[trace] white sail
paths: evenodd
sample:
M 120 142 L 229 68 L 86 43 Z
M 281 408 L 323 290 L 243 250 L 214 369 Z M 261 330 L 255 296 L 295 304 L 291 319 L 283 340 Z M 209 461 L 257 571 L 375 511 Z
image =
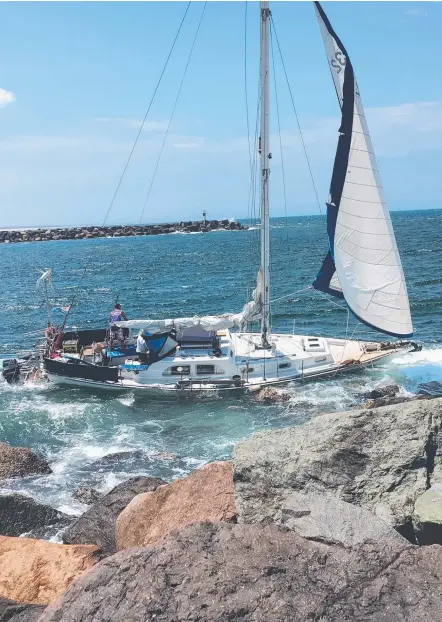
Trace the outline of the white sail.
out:
M 332 28 L 320 4 L 315 1 L 315 7 L 331 71 L 342 113 L 339 142 L 334 167 L 328 206 L 328 226 L 330 250 L 337 276 L 330 269 L 332 263 L 329 258 L 328 267 L 324 264 L 318 289 L 337 295 L 340 289 L 349 307 L 361 321 L 382 332 L 402 337 L 412 335 L 412 325 L 406 284 L 394 233 L 359 91 L 348 54 Z

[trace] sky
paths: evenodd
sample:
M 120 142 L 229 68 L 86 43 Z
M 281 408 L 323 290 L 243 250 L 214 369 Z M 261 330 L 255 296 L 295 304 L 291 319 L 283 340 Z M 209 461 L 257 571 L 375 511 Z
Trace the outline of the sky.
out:
M 65 226 L 103 222 L 188 3 L 181 2 L 0 2 L 0 216 L 0 226 Z M 248 214 L 250 167 L 246 114 L 246 84 L 251 135 L 255 128 L 259 55 L 259 3 L 245 2 L 208 2 L 174 114 L 170 117 L 204 4 L 192 2 L 130 163 L 109 214 L 107 224 L 159 222 L 199 219 L 204 208 L 210 218 L 245 218 Z M 442 208 L 442 37 L 442 2 L 323 2 L 331 23 L 345 45 L 354 65 L 390 210 Z M 271 9 L 321 205 L 326 201 L 338 134 L 339 110 L 312 2 L 272 2 Z M 319 213 L 279 55 L 274 49 L 275 77 L 272 81 L 271 114 L 272 171 L 270 181 L 271 214 L 275 216 Z M 281 161 L 275 92 L 278 100 L 283 157 Z M 170 128 L 156 175 L 154 171 L 169 122 Z M 282 160 L 286 179 L 286 203 L 282 183 Z M 245 77 L 245 42 L 247 46 L 247 73 Z M 149 185 L 153 185 L 143 213 Z

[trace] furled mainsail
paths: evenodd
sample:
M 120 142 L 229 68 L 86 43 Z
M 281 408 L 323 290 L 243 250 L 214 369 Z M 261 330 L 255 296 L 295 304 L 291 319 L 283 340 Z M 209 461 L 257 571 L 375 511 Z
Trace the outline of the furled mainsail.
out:
M 406 284 L 389 212 L 385 197 L 353 68 L 347 52 L 332 27 L 319 2 L 314 2 L 315 8 L 342 115 L 338 143 L 327 206 L 327 226 L 329 241 L 329 252 L 313 285 L 316 289 L 345 299 L 352 312 L 364 323 L 379 331 L 399 337 L 412 336 L 412 325 Z

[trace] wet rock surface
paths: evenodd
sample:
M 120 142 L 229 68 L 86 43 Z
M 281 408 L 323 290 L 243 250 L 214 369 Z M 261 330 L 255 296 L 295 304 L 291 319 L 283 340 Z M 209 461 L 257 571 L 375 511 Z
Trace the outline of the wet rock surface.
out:
M 442 397 L 442 383 L 437 381 L 432 381 L 427 383 L 422 383 L 418 386 L 417 395 L 422 395 L 430 397 Z
M 5 479 L 29 476 L 34 475 L 43 475 L 53 473 L 47 461 L 41 456 L 29 449 L 22 447 L 13 447 L 6 443 L 0 441 L 0 480 Z
M 103 555 L 112 555 L 116 550 L 115 531 L 116 521 L 118 516 L 135 496 L 142 493 L 155 491 L 157 487 L 166 483 L 160 479 L 149 477 L 136 477 L 121 483 L 100 499 L 72 524 L 63 534 L 62 540 L 66 544 L 93 544 L 97 546 Z
M 397 385 L 386 385 L 384 386 L 378 387 L 364 394 L 364 397 L 371 400 L 384 397 L 391 397 L 396 395 L 400 391 L 400 387 Z
M 235 521 L 236 517 L 231 462 L 213 462 L 193 472 L 190 476 L 177 480 L 154 491 L 139 495 L 132 500 L 118 517 L 116 527 L 117 549 L 151 545 L 161 539 L 173 530 L 180 529 L 190 524 L 205 521 Z
M 20 538 L 13 538 L 0 536 L 0 595 L 5 598 L 25 603 L 40 604 L 48 604 L 64 593 L 73 580 L 85 570 L 89 569 L 98 561 L 97 550 L 95 546 L 66 546 L 36 539 Z
M 257 434 L 235 447 L 233 460 L 236 503 L 240 519 L 246 522 L 259 523 L 281 510 L 288 497 L 294 492 L 322 494 L 329 493 L 344 501 L 366 508 L 409 539 L 415 541 L 412 520 L 415 502 L 432 484 L 440 481 L 442 458 L 442 399 L 407 402 L 399 407 L 389 406 L 370 410 L 362 409 L 319 416 L 302 426 Z
M 184 233 L 199 232 L 207 232 L 220 229 L 231 230 L 242 230 L 246 228 L 241 223 L 225 219 L 223 220 L 189 221 L 182 221 L 178 223 L 170 223 L 155 225 L 127 225 L 96 227 L 92 226 L 69 228 L 36 229 L 18 230 L 0 230 L 0 243 L 38 242 L 62 240 L 74 240 L 111 237 L 127 237 L 166 234 L 180 232 Z
M 203 524 L 186 527 L 179 533 L 172 534 L 152 548 L 125 550 L 105 560 L 77 580 L 59 600 L 48 607 L 41 618 L 41 622 L 123 622 L 139 620 L 154 620 L 158 622 L 259 622 L 304 622 L 309 619 L 324 622 L 433 622 L 439 618 L 442 607 L 441 583 L 442 577 L 442 547 L 435 546 L 419 548 L 393 540 L 379 544 L 373 542 L 350 548 L 327 545 L 309 541 L 275 525 L 234 525 L 225 523 Z
M 49 506 L 41 504 L 29 497 L 18 494 L 0 496 L 0 535 L 11 536 L 19 536 L 25 534 L 40 537 L 46 536 L 54 534 L 67 525 L 72 521 L 72 517 L 60 512 Z
M 46 607 L 42 605 L 32 605 L 18 602 L 3 598 L 0 598 L 0 622 L 37 622 Z
M 93 488 L 89 486 L 81 486 L 75 490 L 72 496 L 77 500 L 86 505 L 92 505 L 97 502 L 102 496 L 98 491 Z

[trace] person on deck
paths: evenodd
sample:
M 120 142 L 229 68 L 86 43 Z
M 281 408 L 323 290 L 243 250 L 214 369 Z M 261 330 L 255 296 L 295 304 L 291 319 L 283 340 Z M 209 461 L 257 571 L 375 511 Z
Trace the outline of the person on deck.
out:
M 121 321 L 127 321 L 127 317 L 123 310 L 122 309 L 122 305 L 118 303 L 116 303 L 113 310 L 111 311 L 109 321 L 111 327 L 115 326 L 115 323 Z
M 119 340 L 120 347 L 124 347 L 125 343 L 124 334 L 124 330 L 117 327 L 116 323 L 122 321 L 127 321 L 128 318 L 122 309 L 122 304 L 116 303 L 113 310 L 111 311 L 109 319 L 110 329 L 110 349 L 112 349 L 114 340 L 115 339 Z
M 150 352 L 144 336 L 144 330 L 142 329 L 139 333 L 137 339 L 136 351 L 139 359 L 141 363 L 146 364 L 150 364 Z

